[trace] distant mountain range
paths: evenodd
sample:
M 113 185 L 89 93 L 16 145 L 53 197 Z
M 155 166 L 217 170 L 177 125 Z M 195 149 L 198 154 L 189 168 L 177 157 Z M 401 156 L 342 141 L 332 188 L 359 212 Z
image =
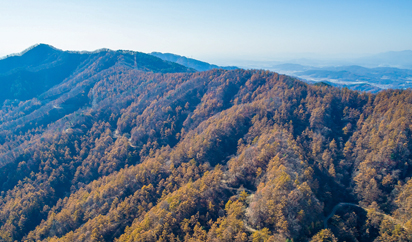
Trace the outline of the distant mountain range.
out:
M 403 51 L 393 51 L 376 54 L 372 55 L 368 55 L 361 57 L 354 58 L 342 57 L 318 57 L 314 54 L 312 57 L 300 58 L 287 58 L 279 59 L 275 61 L 233 61 L 239 66 L 245 68 L 259 68 L 270 69 L 272 66 L 284 64 L 292 64 L 315 67 L 342 66 L 351 66 L 356 65 L 368 68 L 386 67 L 390 67 L 402 69 L 412 69 L 412 50 L 405 50 Z M 276 56 L 272 57 L 276 59 Z
M 387 88 L 398 89 L 412 88 L 412 70 L 406 68 L 412 68 L 412 51 L 401 51 L 399 52 L 388 52 L 366 57 L 356 59 L 336 61 L 321 61 L 306 59 L 299 59 L 295 60 L 290 63 L 272 62 L 251 62 L 240 66 L 246 69 L 250 68 L 257 69 L 265 69 L 296 77 L 306 82 L 311 83 L 322 82 L 333 86 L 349 88 L 353 90 L 371 92 L 375 93 Z M 151 54 L 164 60 L 174 62 L 199 71 L 204 71 L 219 68 L 229 70 L 239 68 L 234 66 L 229 66 L 223 67 L 178 55 L 167 53 L 152 52 Z
M 360 58 L 353 60 L 354 64 L 363 66 L 368 67 L 394 67 L 404 69 L 412 69 L 412 50 L 407 50 L 403 51 L 391 51 L 365 57 Z
M 198 71 L 205 71 L 215 69 L 220 69 L 231 70 L 238 69 L 238 67 L 234 66 L 218 66 L 194 59 L 174 54 L 168 53 L 152 52 L 151 55 L 155 56 L 164 60 L 174 62 L 190 68 L 192 68 Z
M 347 87 L 351 89 L 360 91 L 377 92 L 381 90 L 390 88 L 395 89 L 404 89 L 412 87 L 412 70 L 408 69 L 401 69 L 390 67 L 386 67 L 368 68 L 354 65 L 350 66 L 324 67 L 319 67 L 305 66 L 297 64 L 281 64 L 270 67 L 270 70 L 296 77 L 300 79 L 311 83 L 318 82 L 324 82 L 334 86 Z

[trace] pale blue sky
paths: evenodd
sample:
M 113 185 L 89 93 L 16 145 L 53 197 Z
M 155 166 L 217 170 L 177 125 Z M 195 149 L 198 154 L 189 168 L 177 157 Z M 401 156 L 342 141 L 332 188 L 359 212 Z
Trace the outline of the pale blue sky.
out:
M 185 0 L 160 0 L 142 1 L 120 0 L 114 1 L 98 0 L 0 0 L 0 56 L 18 52 L 36 43 L 46 43 L 65 50 L 93 50 L 101 48 L 124 49 L 146 52 L 158 51 L 175 53 L 219 64 L 228 60 L 275 60 L 286 57 L 357 56 L 382 52 L 412 49 L 412 0 L 406 0 L 372 0 L 357 1 L 347 0 L 289 0 L 279 1 L 257 0 L 253 1 L 233 0 L 211 0 L 207 1 Z

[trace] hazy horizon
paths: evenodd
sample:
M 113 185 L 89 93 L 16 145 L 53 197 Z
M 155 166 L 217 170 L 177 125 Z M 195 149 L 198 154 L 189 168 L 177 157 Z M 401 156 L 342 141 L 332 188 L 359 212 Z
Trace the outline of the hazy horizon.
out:
M 153 51 L 173 53 L 217 64 L 231 60 L 276 60 L 280 58 L 318 58 L 322 56 L 337 58 L 344 57 L 357 57 L 391 51 L 412 50 L 412 44 L 412 16 L 410 12 L 412 5 L 411 1 L 327 1 L 323 0 L 309 1 L 212 1 L 202 2 L 185 0 L 173 1 L 140 1 L 122 0 L 115 2 L 93 0 L 84 2 L 78 0 L 70 1 L 60 1 L 40 0 L 35 2 L 26 0 L 6 1 L 0 4 L 0 20 L 4 23 L 0 27 L 1 38 L 0 43 L 0 56 L 20 52 L 36 43 L 45 43 L 64 50 L 86 50 L 91 51 L 102 48 L 132 50 L 148 53 Z

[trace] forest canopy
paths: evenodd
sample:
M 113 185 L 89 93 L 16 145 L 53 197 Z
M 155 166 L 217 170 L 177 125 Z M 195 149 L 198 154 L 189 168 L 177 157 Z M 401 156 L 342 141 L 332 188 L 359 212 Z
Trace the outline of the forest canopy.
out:
M 82 61 L 57 83 L 33 96 L 22 99 L 3 96 L 0 114 L 0 241 L 261 241 L 412 241 L 412 235 L 412 90 L 387 90 L 376 94 L 364 93 L 322 85 L 310 85 L 290 77 L 263 70 L 214 70 L 199 72 L 140 53 L 105 51 Z

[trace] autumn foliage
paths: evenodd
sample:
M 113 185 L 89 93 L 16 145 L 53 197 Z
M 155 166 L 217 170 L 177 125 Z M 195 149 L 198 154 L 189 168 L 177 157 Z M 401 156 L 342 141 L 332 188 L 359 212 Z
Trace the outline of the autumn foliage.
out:
M 141 69 L 120 63 L 103 69 L 92 65 L 40 96 L 26 101 L 5 100 L 0 112 L 0 189 L 0 241 L 276 241 L 410 241 L 412 237 L 412 132 L 412 90 L 389 90 L 376 94 L 360 93 L 346 89 L 306 84 L 290 77 L 263 70 L 213 70 L 205 72 L 164 73 L 150 66 Z M 357 203 L 358 208 L 340 208 L 326 223 L 329 228 L 324 228 L 324 220 L 338 203 Z

